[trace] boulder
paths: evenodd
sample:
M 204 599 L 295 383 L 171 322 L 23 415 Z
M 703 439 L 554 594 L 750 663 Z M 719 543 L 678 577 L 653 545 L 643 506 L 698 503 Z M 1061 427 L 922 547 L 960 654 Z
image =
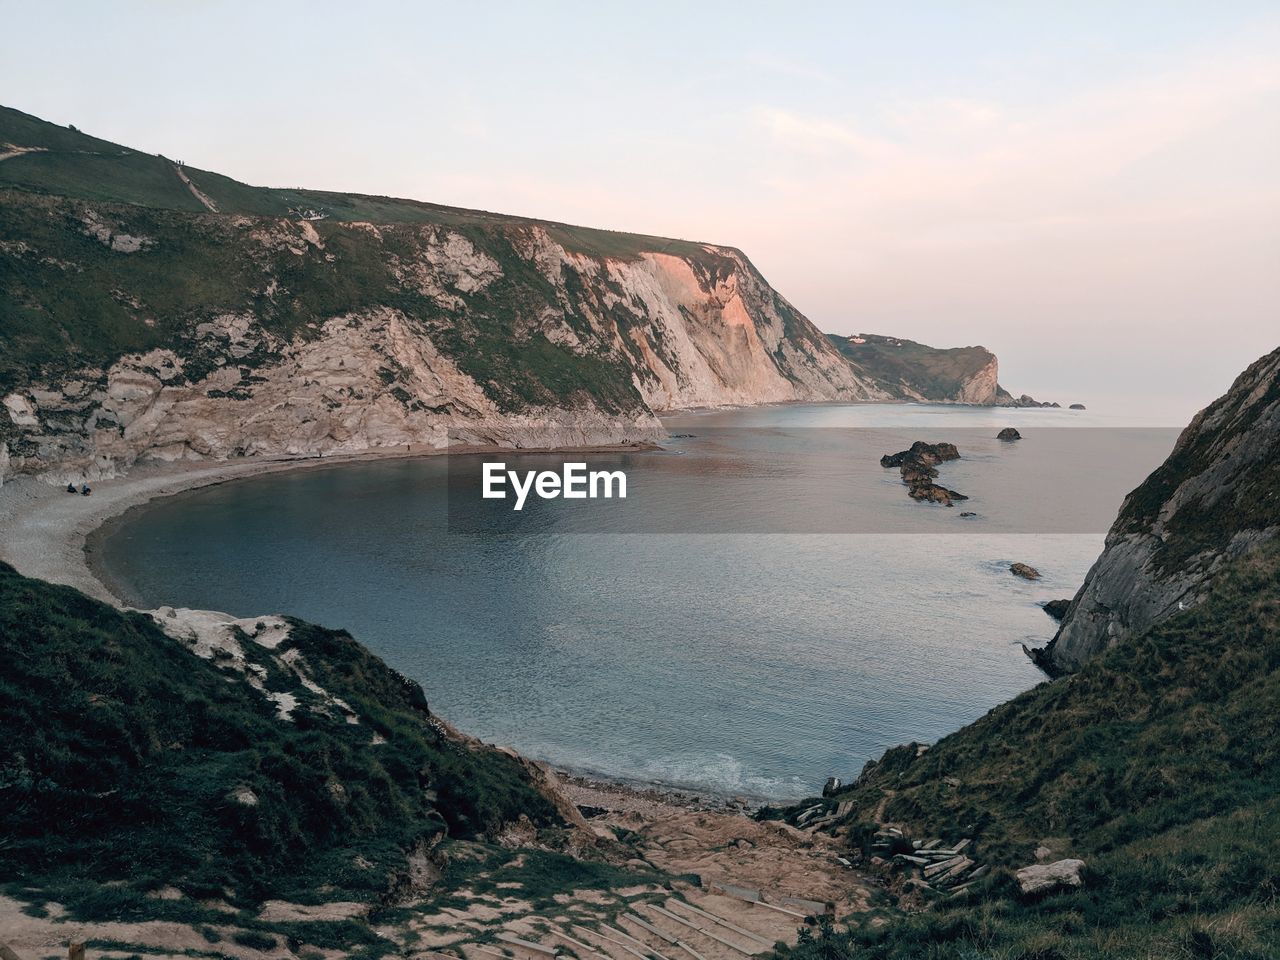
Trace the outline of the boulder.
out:
M 1019 562 L 1011 563 L 1009 568 L 1011 573 L 1028 580 L 1037 580 L 1041 578 L 1041 574 L 1033 567 L 1027 564 Z
M 1084 404 L 1080 403 L 1074 403 L 1069 405 L 1069 409 L 1074 410 L 1085 410 L 1086 408 Z
M 831 796 L 839 791 L 841 786 L 841 779 L 833 776 L 828 778 L 822 791 L 822 795 L 825 797 Z
M 1042 609 L 1051 617 L 1056 620 L 1061 621 L 1065 616 L 1071 602 L 1071 599 L 1060 599 L 1048 601 L 1042 605 Z
M 1021 435 L 1017 429 L 1013 427 L 1006 427 L 999 431 L 997 435 L 997 439 L 1008 442 L 1021 439 Z
M 1064 859 L 1052 863 L 1031 865 L 1016 871 L 1016 877 L 1022 894 L 1030 896 L 1050 893 L 1058 890 L 1079 888 L 1083 886 L 1083 879 L 1081 872 L 1085 866 L 1085 862 L 1078 859 Z

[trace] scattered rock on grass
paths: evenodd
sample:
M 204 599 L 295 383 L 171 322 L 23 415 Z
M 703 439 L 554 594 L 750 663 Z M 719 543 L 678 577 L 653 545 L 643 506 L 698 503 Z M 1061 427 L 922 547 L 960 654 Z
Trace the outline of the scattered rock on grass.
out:
M 1081 872 L 1085 865 L 1084 861 L 1077 859 L 1064 859 L 1052 863 L 1031 865 L 1018 870 L 1015 874 L 1023 895 L 1040 895 L 1062 889 L 1080 888 L 1084 885 Z

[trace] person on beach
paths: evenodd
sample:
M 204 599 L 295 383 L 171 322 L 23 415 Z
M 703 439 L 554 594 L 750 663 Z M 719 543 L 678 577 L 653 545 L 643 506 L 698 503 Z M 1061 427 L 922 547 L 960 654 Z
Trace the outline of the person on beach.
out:
M 68 483 L 67 492 L 73 494 L 77 493 L 77 489 L 73 481 Z

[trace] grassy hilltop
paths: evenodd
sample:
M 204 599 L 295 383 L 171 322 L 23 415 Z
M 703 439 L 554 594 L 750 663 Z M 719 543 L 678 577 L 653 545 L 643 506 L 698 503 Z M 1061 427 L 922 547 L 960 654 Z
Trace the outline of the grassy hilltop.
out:
M 8 144 L 36 149 L 0 163 L 0 184 L 40 193 L 103 202 L 117 202 L 192 213 L 210 212 L 177 175 L 175 160 L 142 152 L 51 123 L 12 108 L 0 107 L 0 154 Z M 701 243 L 571 225 L 405 199 L 304 189 L 286 189 L 252 186 L 214 172 L 183 165 L 181 170 L 221 213 L 282 217 L 311 212 L 339 221 L 362 221 L 380 224 L 434 224 L 455 228 L 521 225 L 540 225 L 566 247 L 592 256 L 633 257 L 643 252 L 662 252 L 694 257 L 706 252 Z

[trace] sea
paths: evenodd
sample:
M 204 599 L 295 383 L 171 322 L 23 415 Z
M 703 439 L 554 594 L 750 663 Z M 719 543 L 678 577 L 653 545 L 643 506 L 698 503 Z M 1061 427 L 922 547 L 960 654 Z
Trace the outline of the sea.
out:
M 887 748 L 908 741 L 932 743 L 1046 679 L 1022 651 L 1049 641 L 1057 626 L 1040 604 L 1076 593 L 1125 495 L 1170 453 L 1178 431 L 1099 412 L 900 404 L 821 404 L 685 412 L 663 421 L 671 436 L 660 448 L 561 454 L 510 453 L 368 461 L 243 479 L 152 502 L 108 527 L 96 545 L 94 563 L 113 588 L 138 606 L 175 605 L 251 616 L 279 612 L 350 632 L 385 661 L 422 685 L 433 710 L 473 735 L 578 773 L 765 802 L 812 796 L 830 775 L 847 780 Z M 626 475 L 627 498 L 531 499 L 523 506 L 480 495 L 484 461 L 512 470 L 559 472 L 567 461 Z M 940 464 L 935 482 L 967 496 L 950 507 L 911 500 L 897 470 L 881 467 L 880 458 L 917 440 L 955 442 L 961 459 Z M 1010 574 L 1011 562 L 1028 563 L 1042 575 L 1032 582 Z M 1023 437 L 1012 444 L 994 438 L 1007 425 Z

